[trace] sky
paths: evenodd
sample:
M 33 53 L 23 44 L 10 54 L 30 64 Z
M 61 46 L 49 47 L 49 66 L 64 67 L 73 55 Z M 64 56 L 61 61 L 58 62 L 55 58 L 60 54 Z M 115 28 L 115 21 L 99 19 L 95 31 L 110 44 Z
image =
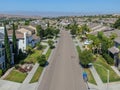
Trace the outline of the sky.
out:
M 114 12 L 119 13 L 120 11 L 120 0 L 0 0 L 0 12 L 4 12 L 8 11 L 6 12 L 17 11 L 26 11 L 43 12 L 78 12 L 80 13 L 85 12 L 83 13 L 88 12 L 94 12 L 103 13 L 107 12 L 105 13 Z

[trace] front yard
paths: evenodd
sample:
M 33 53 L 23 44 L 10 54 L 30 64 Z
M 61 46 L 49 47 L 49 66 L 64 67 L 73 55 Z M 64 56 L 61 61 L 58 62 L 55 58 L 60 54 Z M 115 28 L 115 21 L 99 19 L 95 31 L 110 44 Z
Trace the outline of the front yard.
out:
M 23 73 L 15 69 L 13 69 L 10 73 L 5 79 L 6 80 L 8 80 L 21 83 L 23 82 L 27 75 L 26 73 Z
M 34 52 L 32 54 L 28 55 L 26 59 L 25 58 L 24 62 L 29 62 L 36 63 L 37 61 L 37 57 L 41 55 L 42 54 L 42 50 L 34 50 Z
M 104 68 L 100 67 L 103 66 L 110 71 L 110 82 L 119 81 L 120 81 L 120 77 L 116 74 L 110 66 L 111 65 L 108 65 L 103 57 L 99 55 L 94 63 L 93 63 L 95 68 L 99 75 L 102 81 L 105 83 L 107 82 L 107 75 L 108 75 L 106 70 Z M 99 66 L 100 64 L 101 66 Z M 99 65 L 98 66 L 98 64 L 99 64 Z
M 41 75 L 44 68 L 44 67 L 39 66 L 35 73 L 30 82 L 31 83 L 37 82 L 39 80 L 40 76 Z M 48 61 L 48 59 L 50 55 L 52 50 L 49 48 L 46 54 L 46 58 Z

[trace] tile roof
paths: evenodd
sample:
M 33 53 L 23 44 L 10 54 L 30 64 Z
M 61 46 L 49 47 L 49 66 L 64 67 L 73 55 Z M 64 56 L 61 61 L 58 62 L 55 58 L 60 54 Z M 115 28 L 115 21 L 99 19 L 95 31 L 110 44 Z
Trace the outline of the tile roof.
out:
M 35 40 L 40 39 L 40 37 L 35 35 L 36 34 L 32 35 L 33 39 Z
M 24 34 L 16 30 L 15 33 L 16 33 L 16 37 L 17 39 L 24 38 Z M 7 33 L 8 31 L 8 36 L 12 36 L 13 32 L 13 30 L 8 30 Z

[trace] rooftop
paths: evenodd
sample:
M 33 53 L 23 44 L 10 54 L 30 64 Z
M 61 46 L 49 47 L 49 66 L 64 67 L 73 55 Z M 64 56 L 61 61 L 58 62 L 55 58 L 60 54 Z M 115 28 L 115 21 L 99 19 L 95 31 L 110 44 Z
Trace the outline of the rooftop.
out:
M 120 50 L 114 46 L 110 48 L 107 50 L 113 54 L 119 53 Z
M 118 43 L 119 45 L 120 43 L 120 37 L 119 37 L 114 40 L 114 41 Z

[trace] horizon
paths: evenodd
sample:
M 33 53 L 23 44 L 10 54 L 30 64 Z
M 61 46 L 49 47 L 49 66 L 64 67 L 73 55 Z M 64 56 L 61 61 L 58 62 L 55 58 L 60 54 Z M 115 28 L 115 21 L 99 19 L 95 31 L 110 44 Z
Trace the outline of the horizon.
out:
M 66 1 L 62 0 L 61 1 L 51 0 L 52 1 L 47 0 L 41 1 L 43 0 L 39 0 L 33 1 L 35 0 L 26 1 L 20 0 L 22 1 L 16 1 L 14 0 L 10 1 L 8 0 L 4 1 L 2 0 L 1 2 L 0 9 L 1 7 L 0 12 L 2 14 L 6 13 L 13 14 L 11 13 L 15 14 L 23 12 L 21 13 L 23 14 L 31 12 L 35 12 L 37 15 L 38 11 L 40 14 L 41 12 L 44 13 L 64 13 L 62 14 L 67 13 L 71 13 L 71 14 L 73 13 L 78 14 L 76 13 L 91 14 L 109 14 L 120 13 L 120 9 L 119 5 L 120 1 L 118 0 L 111 0 L 107 1 L 101 0 L 100 1 L 96 0 L 89 0 L 91 1 L 86 0 L 82 1 L 84 0 L 64 0 Z M 35 13 L 31 13 L 29 14 L 33 14 Z M 7 8 L 8 7 L 10 8 Z
M 106 13 L 105 11 L 105 13 L 101 12 L 103 13 L 99 12 L 49 12 L 51 11 L 47 12 L 43 12 L 37 11 L 38 12 L 34 11 L 7 11 L 9 12 L 5 11 L 7 12 L 0 12 L 1 16 L 2 14 L 5 15 L 16 15 L 29 16 L 35 16 L 48 17 L 53 17 L 66 16 L 90 16 L 99 15 L 103 15 L 116 14 L 120 14 L 120 12 L 110 12 Z

